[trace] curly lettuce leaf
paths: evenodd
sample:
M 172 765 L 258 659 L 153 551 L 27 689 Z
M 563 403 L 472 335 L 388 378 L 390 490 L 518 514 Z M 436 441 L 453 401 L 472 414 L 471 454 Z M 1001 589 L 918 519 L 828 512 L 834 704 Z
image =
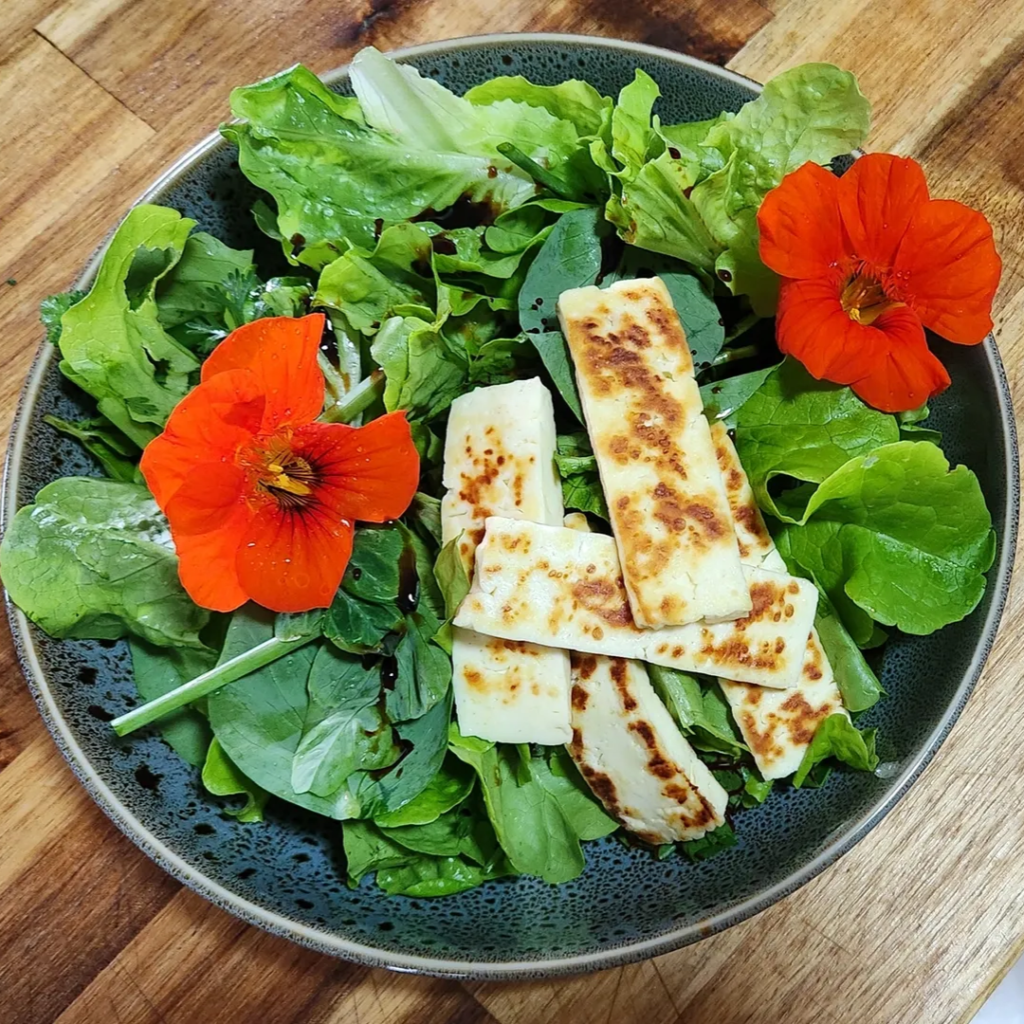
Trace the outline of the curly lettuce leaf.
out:
M 589 83 L 574 79 L 552 86 L 537 85 L 520 76 L 501 76 L 474 87 L 465 94 L 465 100 L 476 106 L 489 106 L 506 100 L 510 100 L 545 109 L 553 118 L 572 123 L 580 136 L 595 136 L 600 133 L 613 105 L 611 99 L 600 94 Z
M 218 797 L 242 796 L 246 798 L 244 805 L 238 808 L 225 808 L 227 813 L 243 823 L 259 823 L 263 821 L 264 809 L 271 794 L 247 778 L 228 756 L 218 740 L 214 738 L 210 743 L 202 769 L 202 782 L 207 791 Z
M 102 258 L 95 282 L 86 297 L 63 312 L 59 342 L 62 373 L 97 400 L 98 411 L 140 447 L 157 435 L 174 407 L 188 390 L 199 364 L 195 357 L 168 334 L 160 322 L 155 294 L 159 282 L 181 258 L 194 222 L 167 208 L 142 204 L 131 211 L 119 227 Z
M 259 83 L 232 91 L 231 112 L 242 121 L 221 126 L 223 135 L 238 146 L 240 168 L 252 182 L 272 194 L 277 206 L 277 228 L 287 256 L 318 269 L 343 253 L 349 244 L 373 248 L 377 221 L 385 225 L 414 218 L 428 210 L 443 211 L 461 199 L 485 205 L 492 216 L 521 204 L 535 194 L 535 187 L 525 174 L 507 163 L 454 145 L 446 130 L 443 136 L 432 134 L 426 126 L 401 136 L 366 124 L 359 112 L 359 102 L 333 94 L 314 74 L 301 65 Z M 393 87 L 405 103 L 413 92 L 402 75 L 395 81 L 389 72 L 386 89 L 377 85 L 371 73 L 367 89 L 367 59 L 359 70 L 353 64 L 353 81 L 383 125 Z M 380 56 L 389 69 L 398 67 Z
M 44 487 L 37 495 L 34 503 L 19 510 L 8 528 L 0 545 L 3 581 L 14 602 L 41 628 L 53 637 L 113 639 L 132 634 L 161 647 L 204 648 L 199 636 L 210 614 L 193 603 L 179 583 L 177 561 L 166 522 L 146 488 L 106 479 L 66 477 Z
M 854 639 L 861 643 L 870 640 L 872 621 L 924 636 L 968 615 L 980 601 L 995 551 L 995 534 L 977 477 L 962 465 L 952 470 L 942 451 L 935 444 L 898 441 L 849 460 L 822 482 L 810 497 L 801 521 L 784 525 L 775 539 L 788 564 L 800 566 L 828 595 Z

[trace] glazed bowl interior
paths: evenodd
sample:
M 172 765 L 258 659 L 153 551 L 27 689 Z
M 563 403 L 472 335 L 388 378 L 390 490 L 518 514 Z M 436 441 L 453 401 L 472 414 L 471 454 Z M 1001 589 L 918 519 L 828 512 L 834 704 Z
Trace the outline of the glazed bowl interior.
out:
M 117 741 L 107 722 L 136 703 L 127 647 L 123 642 L 52 641 L 10 608 L 14 633 L 29 683 L 51 730 L 75 771 L 118 826 L 179 879 L 243 918 L 324 951 L 371 964 L 432 973 L 480 977 L 533 976 L 596 969 L 670 950 L 744 919 L 804 883 L 860 839 L 908 788 L 938 747 L 968 698 L 993 640 L 1008 585 L 1018 512 L 1016 443 L 1005 378 L 992 340 L 973 348 L 936 343 L 955 384 L 934 403 L 930 425 L 942 431 L 946 456 L 977 472 L 997 530 L 999 549 L 983 601 L 967 619 L 927 638 L 892 637 L 878 667 L 888 697 L 863 717 L 862 725 L 878 728 L 882 765 L 876 774 L 836 772 L 822 790 L 784 790 L 737 820 L 738 846 L 698 865 L 678 856 L 662 862 L 611 838 L 586 845 L 587 869 L 578 880 L 554 888 L 532 878 L 499 881 L 440 901 L 383 896 L 368 877 L 355 892 L 345 886 L 339 824 L 273 800 L 264 826 L 238 824 L 202 787 L 197 773 L 152 732 Z M 502 36 L 433 44 L 396 55 L 458 92 L 498 74 L 519 74 L 550 85 L 577 76 L 612 96 L 643 67 L 663 89 L 657 112 L 668 122 L 708 118 L 756 96 L 756 84 L 680 55 L 628 43 L 563 36 Z M 264 273 L 281 271 L 278 245 L 260 235 L 249 212 L 257 191 L 240 175 L 232 148 L 212 137 L 194 150 L 147 194 L 145 200 L 175 207 L 232 246 L 253 249 Z M 43 423 L 43 416 L 80 417 L 86 409 L 45 344 L 30 378 L 12 437 L 4 505 L 5 518 L 56 476 L 97 473 L 87 454 Z M 344 69 L 329 77 L 338 91 L 349 92 Z

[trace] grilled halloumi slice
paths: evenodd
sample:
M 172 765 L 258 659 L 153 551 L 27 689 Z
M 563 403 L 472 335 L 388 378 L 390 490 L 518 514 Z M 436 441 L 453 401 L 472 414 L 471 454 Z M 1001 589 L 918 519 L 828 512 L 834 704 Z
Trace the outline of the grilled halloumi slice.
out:
M 764 779 L 777 779 L 789 776 L 797 770 L 819 724 L 831 714 L 846 713 L 833 671 L 816 632 L 813 628 L 807 642 L 803 667 L 798 681 L 790 688 L 779 690 L 723 679 L 719 680 L 736 722 Z M 725 427 L 718 422 L 711 427 L 717 457 L 725 481 L 744 564 L 778 572 L 786 572 L 786 566 L 768 531 L 732 442 Z
M 441 506 L 443 543 L 459 536 L 460 555 L 471 573 L 476 549 L 489 514 L 559 525 L 563 512 L 560 482 L 554 462 L 555 442 L 554 412 L 550 394 L 538 378 L 478 389 L 452 402 L 445 447 L 443 481 L 448 489 Z M 461 732 L 497 742 L 563 744 L 571 738 L 569 699 L 570 683 L 569 657 L 565 650 L 479 634 L 461 627 L 453 630 L 453 688 Z
M 756 568 L 745 571 L 753 611 L 741 620 L 713 624 L 701 622 L 654 631 L 639 629 L 633 621 L 620 570 L 615 543 L 612 537 L 494 517 L 487 519 L 484 540 L 477 549 L 474 581 L 456 616 L 455 625 L 508 639 L 562 645 L 581 652 L 637 659 L 690 672 L 710 673 L 781 688 L 793 685 L 798 678 L 817 603 L 817 592 L 809 582 Z
M 639 627 L 655 629 L 703 620 L 718 621 L 738 618 L 752 610 L 723 482 L 719 471 L 687 341 L 666 286 L 659 278 L 617 282 L 605 291 L 592 286 L 562 292 L 558 304 L 559 318 L 574 361 L 580 398 L 608 507 L 634 621 Z
M 729 796 L 696 754 L 652 688 L 645 667 L 637 661 L 574 653 L 572 657 L 572 739 L 568 748 L 590 788 L 614 818 L 645 841 L 654 844 L 696 839 L 723 823 Z

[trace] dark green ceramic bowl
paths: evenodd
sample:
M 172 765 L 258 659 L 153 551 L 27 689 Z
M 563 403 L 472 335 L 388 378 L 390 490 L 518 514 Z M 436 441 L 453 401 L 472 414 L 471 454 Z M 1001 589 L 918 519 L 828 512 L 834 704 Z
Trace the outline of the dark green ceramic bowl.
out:
M 945 453 L 977 472 L 994 520 L 1000 546 L 983 602 L 969 618 L 929 638 L 894 637 L 885 650 L 882 678 L 889 696 L 865 718 L 880 729 L 883 764 L 876 774 L 836 773 L 820 791 L 784 791 L 738 821 L 739 846 L 697 866 L 677 857 L 661 862 L 610 839 L 586 845 L 588 868 L 575 882 L 552 888 L 534 879 L 503 880 L 438 901 L 384 897 L 368 878 L 356 892 L 345 887 L 339 825 L 276 800 L 263 827 L 237 824 L 201 787 L 197 772 L 186 765 L 154 734 L 115 740 L 106 721 L 135 704 L 127 647 L 121 642 L 53 642 L 7 606 L 26 677 L 55 740 L 84 784 L 117 825 L 173 876 L 242 918 L 316 949 L 372 965 L 452 976 L 487 978 L 533 977 L 599 969 L 667 952 L 749 917 L 807 882 L 861 839 L 910 787 L 934 754 L 966 703 L 993 642 L 1009 583 L 1017 522 L 1018 485 L 1015 431 L 1006 379 L 992 338 L 976 348 L 937 344 L 955 383 L 933 406 L 932 424 L 943 432 Z M 556 35 L 486 37 L 425 45 L 395 55 L 459 92 L 495 75 L 521 73 L 544 84 L 582 77 L 606 94 L 615 94 L 641 66 L 662 85 L 659 113 L 669 122 L 710 117 L 756 96 L 757 85 L 729 72 L 674 53 L 625 42 Z M 70 418 L 80 415 L 79 398 L 58 373 L 52 347 L 43 343 L 27 383 L 10 444 L 3 509 L 4 520 L 55 477 L 96 472 L 86 455 L 42 422 L 47 412 Z M 256 247 L 258 257 L 273 260 L 275 246 L 259 236 L 249 212 L 255 193 L 237 169 L 234 150 L 214 134 L 196 147 L 151 188 L 142 199 L 174 206 L 234 247 Z M 347 72 L 341 69 L 327 79 L 347 91 Z M 89 284 L 95 262 L 84 273 L 78 286 Z

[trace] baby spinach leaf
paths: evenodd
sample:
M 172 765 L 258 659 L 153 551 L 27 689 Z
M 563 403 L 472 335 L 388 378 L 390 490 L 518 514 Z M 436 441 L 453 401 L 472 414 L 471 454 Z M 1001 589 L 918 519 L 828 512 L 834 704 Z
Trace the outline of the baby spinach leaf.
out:
M 602 239 L 611 232 L 597 208 L 588 207 L 563 214 L 554 226 L 530 267 L 519 294 L 519 314 L 521 326 L 540 356 L 544 366 L 562 397 L 581 423 L 583 419 L 571 358 L 559 326 L 556 309 L 558 297 L 563 290 L 593 284 L 599 275 L 602 259 Z
M 427 790 L 441 770 L 448 744 L 449 723 L 451 718 L 452 698 L 450 688 L 448 693 L 420 718 L 397 725 L 395 729 L 403 746 L 411 745 L 412 749 L 392 767 L 378 777 L 362 775 L 357 788 L 362 813 L 375 818 L 403 809 Z
M 133 675 L 137 691 L 145 702 L 160 696 L 193 679 L 213 667 L 217 659 L 215 651 L 200 649 L 155 647 L 133 636 L 130 640 Z M 193 707 L 179 709 L 159 721 L 160 734 L 186 762 L 194 766 L 200 766 L 205 762 L 212 737 L 212 732 L 204 715 Z
M 106 250 L 89 294 L 62 314 L 59 344 L 62 356 L 60 369 L 67 377 L 96 399 L 99 412 L 141 447 L 159 433 L 171 411 L 188 390 L 199 361 L 173 339 L 159 322 L 155 291 L 159 281 L 179 260 L 194 222 L 167 208 L 149 205 L 135 207 L 121 224 Z
M 710 681 L 704 686 L 692 675 L 658 666 L 646 665 L 649 676 L 655 691 L 671 714 L 682 731 L 698 749 L 723 754 L 735 759 L 748 750 L 736 730 L 726 701 L 717 682 Z
M 308 644 L 295 650 L 213 693 L 207 700 L 210 723 L 226 754 L 245 776 L 274 795 L 332 818 L 346 819 L 359 812 L 359 804 L 349 787 L 344 786 L 328 799 L 309 792 L 297 793 L 291 782 L 294 757 L 302 737 L 308 712 L 307 682 L 316 652 L 316 645 Z M 272 638 L 274 634 L 274 616 L 262 609 L 248 605 L 233 614 L 219 664 Z
M 861 650 L 844 627 L 838 614 L 826 595 L 820 592 L 815 621 L 815 625 L 824 651 L 832 668 L 846 709 L 851 712 L 860 712 L 872 707 L 885 694 L 877 677 L 865 660 Z
M 737 845 L 738 839 L 730 823 L 726 822 L 698 839 L 680 843 L 679 847 L 683 854 L 692 862 L 696 863 L 707 859 Z
M 444 598 L 444 610 L 447 618 L 452 618 L 468 592 L 470 587 L 470 579 L 459 551 L 460 536 L 451 539 L 440 551 L 434 566 L 433 574 Z
M 709 421 L 720 420 L 730 429 L 735 429 L 738 411 L 753 394 L 758 391 L 774 367 L 767 367 L 705 384 L 700 389 L 705 414 Z
M 309 700 L 302 736 L 293 756 L 291 782 L 296 793 L 310 792 L 322 797 L 331 797 L 356 770 L 367 772 L 388 767 L 399 758 L 399 749 L 394 741 L 391 728 L 378 705 L 381 688 L 380 668 L 375 663 L 365 667 L 362 659 L 341 653 L 330 645 L 324 645 L 318 652 L 312 664 L 307 685 Z
M 420 825 L 409 825 L 381 829 L 387 837 L 414 852 L 439 857 L 464 857 L 482 866 L 492 862 L 500 850 L 493 829 L 481 807 L 479 815 L 474 809 L 462 808 L 446 812 L 432 822 Z
M 832 714 L 820 724 L 793 779 L 793 784 L 797 789 L 804 785 L 813 769 L 821 762 L 828 758 L 835 758 L 855 769 L 865 771 L 874 771 L 878 763 L 878 757 L 875 751 L 876 730 L 859 732 L 844 714 Z
M 468 768 L 453 758 L 448 757 L 423 790 L 414 798 L 396 811 L 385 811 L 374 816 L 375 823 L 385 829 L 408 825 L 424 825 L 436 820 L 439 816 L 461 804 L 473 790 L 475 777 Z
M 507 862 L 502 860 L 492 867 L 481 867 L 461 857 L 429 857 L 419 856 L 400 866 L 378 869 L 376 882 L 389 895 L 403 895 L 416 898 L 429 898 L 447 896 L 473 888 L 488 880 L 512 873 Z
M 610 834 L 619 828 L 618 822 L 608 815 L 601 804 L 595 799 L 566 750 L 556 747 L 547 752 L 546 756 L 530 758 L 530 774 L 532 779 L 538 782 L 555 798 L 569 823 L 580 839 L 584 841 L 598 839 Z
M 203 649 L 199 634 L 210 614 L 193 603 L 178 581 L 177 561 L 164 518 L 145 487 L 105 479 L 66 477 L 46 486 L 37 494 L 35 503 L 19 510 L 6 531 L 0 549 L 4 583 L 14 602 L 46 632 L 55 637 L 114 639 L 131 633 L 158 646 Z
M 899 439 L 899 429 L 894 417 L 867 407 L 849 388 L 814 380 L 796 360 L 787 359 L 768 374 L 764 382 L 742 405 L 736 415 L 736 447 L 759 504 L 764 511 L 790 522 L 797 518 L 791 508 L 782 509 L 769 489 L 770 482 L 778 476 L 818 484 L 850 459 Z
M 996 545 L 990 517 L 976 475 L 962 466 L 952 470 L 940 449 L 932 444 L 901 441 L 847 461 L 813 492 L 801 522 L 784 526 L 777 539 L 787 563 L 798 565 L 813 576 L 845 618 L 844 602 L 849 602 L 876 621 L 918 635 L 928 634 L 971 613 L 987 585 L 983 575 L 992 564 Z M 863 638 L 864 622 L 845 622 L 855 640 Z
M 68 421 L 52 415 L 45 415 L 44 421 L 59 431 L 77 439 L 98 462 L 107 476 L 112 479 L 130 483 L 139 482 L 137 465 L 140 454 L 139 447 L 103 417 L 98 417 L 76 421 Z
M 264 809 L 270 794 L 247 778 L 229 758 L 215 737 L 209 745 L 202 771 L 202 780 L 206 789 L 215 796 L 227 796 L 244 795 L 247 801 L 240 809 L 226 809 L 228 813 L 242 822 L 262 822 Z
M 397 842 L 387 838 L 383 831 L 370 822 L 359 820 L 345 821 L 342 830 L 347 874 L 350 886 L 355 887 L 367 873 L 389 867 L 401 866 L 413 859 L 408 849 Z
M 420 718 L 446 696 L 451 686 L 452 668 L 449 656 L 431 640 L 441 624 L 426 608 L 406 616 L 406 631 L 395 651 L 397 674 L 393 689 L 386 693 L 385 705 L 391 721 L 402 722 Z
M 559 435 L 556 444 L 556 462 L 562 481 L 563 502 L 566 508 L 592 513 L 608 521 L 609 515 L 597 468 L 596 460 L 593 456 L 588 437 L 584 430 L 575 433 Z

